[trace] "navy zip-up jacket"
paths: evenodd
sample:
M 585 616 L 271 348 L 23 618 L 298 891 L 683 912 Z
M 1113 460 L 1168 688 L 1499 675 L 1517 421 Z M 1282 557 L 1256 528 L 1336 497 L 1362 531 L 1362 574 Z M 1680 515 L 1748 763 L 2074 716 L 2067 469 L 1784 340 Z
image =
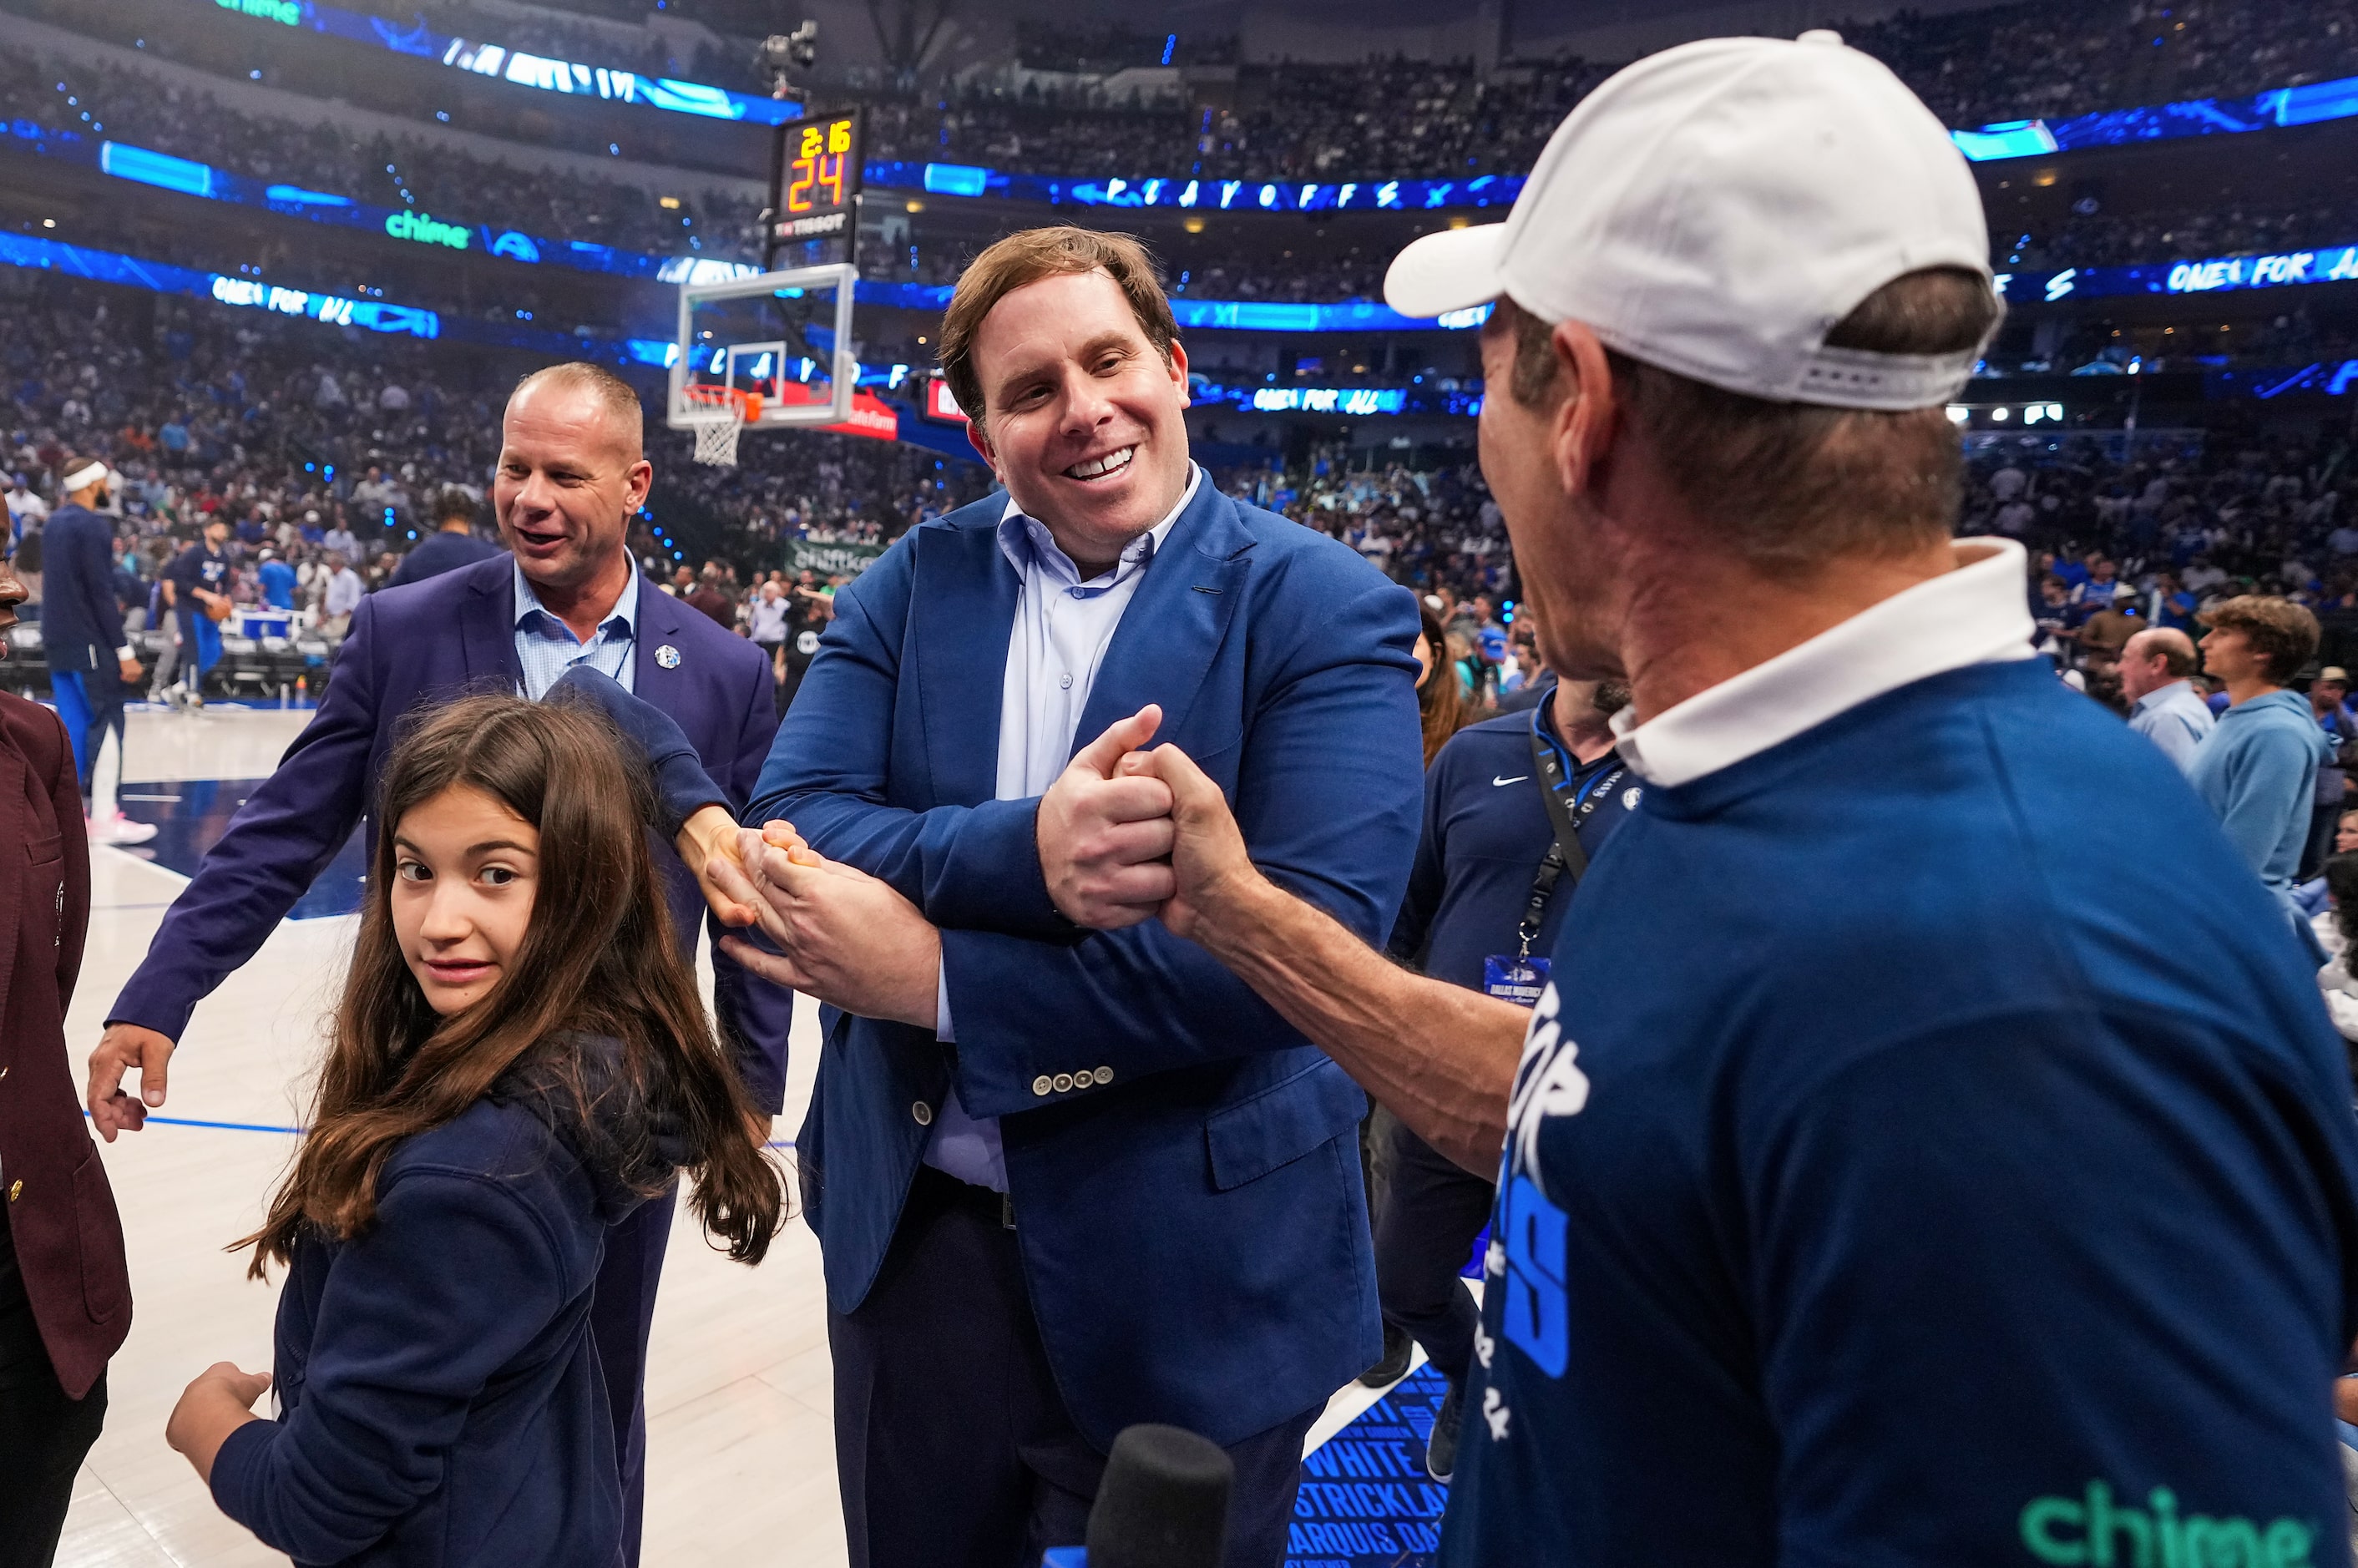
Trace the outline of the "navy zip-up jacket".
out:
M 305 1564 L 594 1566 L 621 1563 L 622 1516 L 612 1422 L 588 1317 L 606 1229 L 644 1200 L 596 1149 L 624 1147 L 601 1094 L 596 1134 L 585 1139 L 569 1115 L 570 1096 L 507 1080 L 454 1120 L 405 1141 L 383 1168 L 375 1224 L 349 1241 L 307 1237 L 294 1258 L 276 1323 L 276 1387 L 281 1415 L 239 1427 L 219 1451 L 210 1485 L 219 1506 L 265 1542 Z

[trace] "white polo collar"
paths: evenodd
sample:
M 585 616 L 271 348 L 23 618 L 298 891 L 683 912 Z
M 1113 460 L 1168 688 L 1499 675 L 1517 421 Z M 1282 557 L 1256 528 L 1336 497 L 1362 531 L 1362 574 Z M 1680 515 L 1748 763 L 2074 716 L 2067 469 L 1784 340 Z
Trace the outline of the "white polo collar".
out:
M 1919 583 L 1767 661 L 1704 691 L 1639 724 L 1627 708 L 1611 719 L 1622 756 L 1641 777 L 1664 788 L 1684 784 L 1758 754 L 1877 697 L 1924 678 L 1979 664 L 2036 657 L 2025 589 L 2027 561 L 2023 546 L 2012 540 L 1975 539 L 1954 542 L 1956 569 Z

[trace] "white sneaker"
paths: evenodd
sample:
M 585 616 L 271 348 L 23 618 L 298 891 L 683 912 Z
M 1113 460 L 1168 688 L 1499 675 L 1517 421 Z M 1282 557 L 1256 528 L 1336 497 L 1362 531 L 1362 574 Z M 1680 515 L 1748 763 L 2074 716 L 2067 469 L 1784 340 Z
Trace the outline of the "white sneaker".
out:
M 129 818 L 118 810 L 106 819 L 88 818 L 86 824 L 89 841 L 94 844 L 123 846 L 142 843 L 153 838 L 158 831 L 157 825 L 139 822 Z

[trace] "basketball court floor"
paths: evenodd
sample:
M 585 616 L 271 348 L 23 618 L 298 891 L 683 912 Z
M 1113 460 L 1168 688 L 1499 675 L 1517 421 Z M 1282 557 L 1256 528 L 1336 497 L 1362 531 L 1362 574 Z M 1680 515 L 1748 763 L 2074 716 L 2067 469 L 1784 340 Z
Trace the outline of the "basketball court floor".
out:
M 166 1418 L 187 1381 L 216 1359 L 267 1368 L 277 1285 L 246 1279 L 247 1255 L 223 1249 L 255 1227 L 287 1162 L 356 923 L 362 856 L 347 849 L 254 957 L 199 1009 L 171 1065 L 168 1104 L 140 1131 L 102 1147 L 127 1238 L 135 1314 L 127 1342 L 110 1366 L 106 1428 L 81 1475 L 58 1562 L 75 1568 L 284 1563 L 220 1513 L 189 1466 L 162 1439 Z M 675 1227 L 656 1316 L 647 1391 L 650 1452 L 644 1563 L 652 1568 L 735 1563 L 833 1568 L 846 1560 L 832 1454 L 828 1357 L 817 1246 L 797 1218 L 755 1270 L 708 1249 L 685 1216 Z M 69 1019 L 69 1043 L 79 1084 L 107 1011 L 205 848 L 306 721 L 306 711 L 215 706 L 198 715 L 135 708 L 128 723 L 123 809 L 161 827 L 147 845 L 93 849 L 92 909 L 87 953 Z M 1444 1494 L 1422 1476 L 1422 1437 L 1440 1396 L 1440 1380 L 1422 1368 L 1386 1399 L 1355 1386 L 1339 1392 L 1312 1434 L 1289 1568 L 1411 1568 L 1425 1561 Z M 816 1007 L 799 1004 L 785 1108 L 775 1135 L 788 1141 L 801 1120 L 817 1059 Z

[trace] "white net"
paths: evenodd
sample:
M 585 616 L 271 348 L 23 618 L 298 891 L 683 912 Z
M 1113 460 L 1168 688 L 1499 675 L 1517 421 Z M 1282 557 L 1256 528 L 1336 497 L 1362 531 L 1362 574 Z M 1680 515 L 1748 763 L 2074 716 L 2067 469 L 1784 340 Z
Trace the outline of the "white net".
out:
M 745 429 L 745 400 L 727 397 L 725 401 L 712 401 L 696 421 L 696 462 L 708 462 L 719 470 L 732 470 L 736 465 L 736 440 Z
M 743 427 L 742 408 L 732 403 L 718 416 L 699 421 L 694 427 L 694 461 L 711 466 L 736 466 L 738 441 Z

